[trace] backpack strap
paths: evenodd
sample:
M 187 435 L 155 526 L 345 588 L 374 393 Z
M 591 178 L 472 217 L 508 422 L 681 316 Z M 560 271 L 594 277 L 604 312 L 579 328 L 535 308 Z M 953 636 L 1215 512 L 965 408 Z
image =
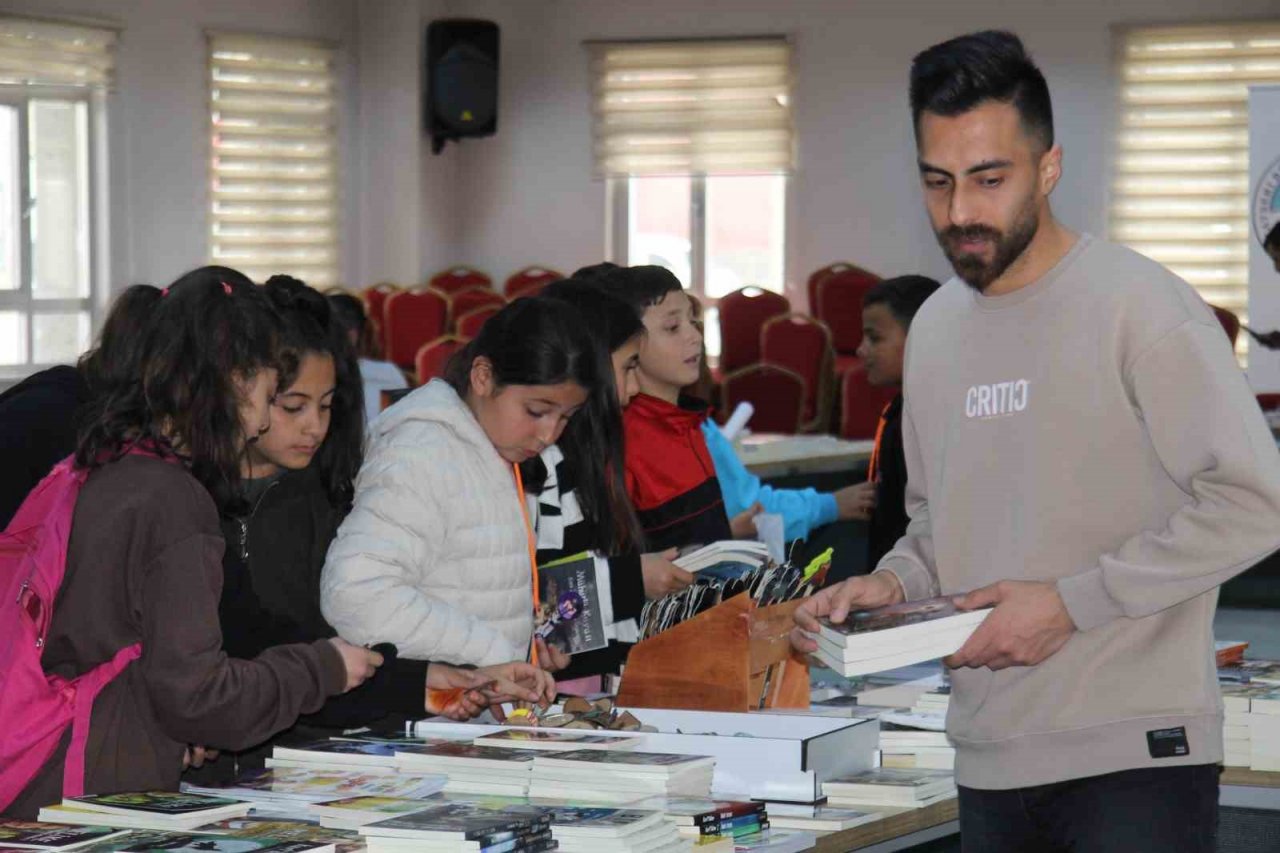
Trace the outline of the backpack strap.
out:
M 72 736 L 68 747 L 64 768 L 63 797 L 75 797 L 84 795 L 85 777 L 85 755 L 94 701 L 102 688 L 116 678 L 128 664 L 140 657 L 142 650 L 141 644 L 134 644 L 118 651 L 112 659 L 96 667 L 75 680 L 74 716 L 72 723 Z

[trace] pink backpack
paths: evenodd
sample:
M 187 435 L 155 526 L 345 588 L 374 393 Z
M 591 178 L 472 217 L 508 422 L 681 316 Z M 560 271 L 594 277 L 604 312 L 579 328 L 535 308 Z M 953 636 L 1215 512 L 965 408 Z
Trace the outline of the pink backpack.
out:
M 26 788 L 55 750 L 69 725 L 72 735 L 65 762 L 63 796 L 78 796 L 84 794 L 85 752 L 93 703 L 99 691 L 142 653 L 140 644 L 131 645 L 77 678 L 69 680 L 44 673 L 41 657 L 58 592 L 63 580 L 75 504 L 89 472 L 74 467 L 74 457 L 59 462 L 26 499 L 0 538 L 0 811 L 7 807 Z

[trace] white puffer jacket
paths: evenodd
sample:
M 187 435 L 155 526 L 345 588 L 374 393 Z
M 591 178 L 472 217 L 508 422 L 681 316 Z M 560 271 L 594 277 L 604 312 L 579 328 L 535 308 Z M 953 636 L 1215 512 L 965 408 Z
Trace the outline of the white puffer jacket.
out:
M 395 643 L 401 656 L 457 664 L 487 665 L 526 658 L 532 630 L 532 580 L 526 528 L 511 465 L 500 457 L 463 401 L 445 381 L 435 380 L 410 394 L 370 424 L 369 448 L 356 481 L 354 505 L 327 554 L 321 582 L 321 606 L 325 617 L 344 639 L 356 644 Z

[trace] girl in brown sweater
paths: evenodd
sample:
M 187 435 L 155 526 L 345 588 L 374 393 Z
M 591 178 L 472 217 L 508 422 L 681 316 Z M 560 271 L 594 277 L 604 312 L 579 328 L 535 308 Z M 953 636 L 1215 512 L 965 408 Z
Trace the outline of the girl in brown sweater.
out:
M 86 794 L 177 788 L 188 744 L 239 750 L 259 742 L 325 701 L 364 682 L 382 661 L 379 655 L 336 638 L 270 648 L 251 660 L 229 659 L 223 651 L 218 619 L 223 546 L 217 509 L 235 501 L 244 447 L 269 427 L 268 407 L 281 370 L 290 374 L 295 365 L 277 363 L 278 320 L 262 293 L 245 276 L 226 268 L 206 267 L 185 275 L 164 291 L 144 334 L 138 337 L 140 376 L 110 385 L 95 402 L 78 446 L 77 464 L 92 470 L 75 507 L 64 578 L 42 658 L 46 671 L 69 677 L 78 676 L 132 643 L 141 643 L 142 655 L 100 693 L 94 705 L 85 760 Z M 61 801 L 67 734 L 59 748 L 5 814 L 32 819 L 41 806 Z M 157 456 L 124 455 L 135 444 Z

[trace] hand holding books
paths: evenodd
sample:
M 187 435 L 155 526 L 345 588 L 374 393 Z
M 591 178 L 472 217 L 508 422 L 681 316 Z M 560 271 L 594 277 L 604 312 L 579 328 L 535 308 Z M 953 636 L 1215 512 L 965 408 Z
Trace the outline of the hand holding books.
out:
M 904 600 L 903 589 L 894 576 L 884 571 L 867 575 L 854 577 L 822 590 L 811 596 L 795 611 L 794 616 L 797 626 L 791 633 L 791 644 L 800 652 L 808 654 L 818 650 L 818 643 L 808 635 L 815 634 L 820 630 L 818 619 L 824 617 L 833 622 L 843 622 L 852 609 L 868 609 L 900 603 Z
M 1076 627 L 1054 583 L 1005 580 L 956 598 L 958 609 L 969 610 L 995 606 L 989 615 L 959 650 L 944 661 L 949 667 L 988 667 L 994 670 L 1015 666 L 1028 666 L 1038 664 L 1058 651 L 1075 631 Z
M 645 596 L 648 600 L 656 599 L 685 588 L 693 582 L 694 575 L 673 563 L 678 555 L 678 549 L 673 548 L 663 552 L 646 554 L 641 557 L 641 566 Z

